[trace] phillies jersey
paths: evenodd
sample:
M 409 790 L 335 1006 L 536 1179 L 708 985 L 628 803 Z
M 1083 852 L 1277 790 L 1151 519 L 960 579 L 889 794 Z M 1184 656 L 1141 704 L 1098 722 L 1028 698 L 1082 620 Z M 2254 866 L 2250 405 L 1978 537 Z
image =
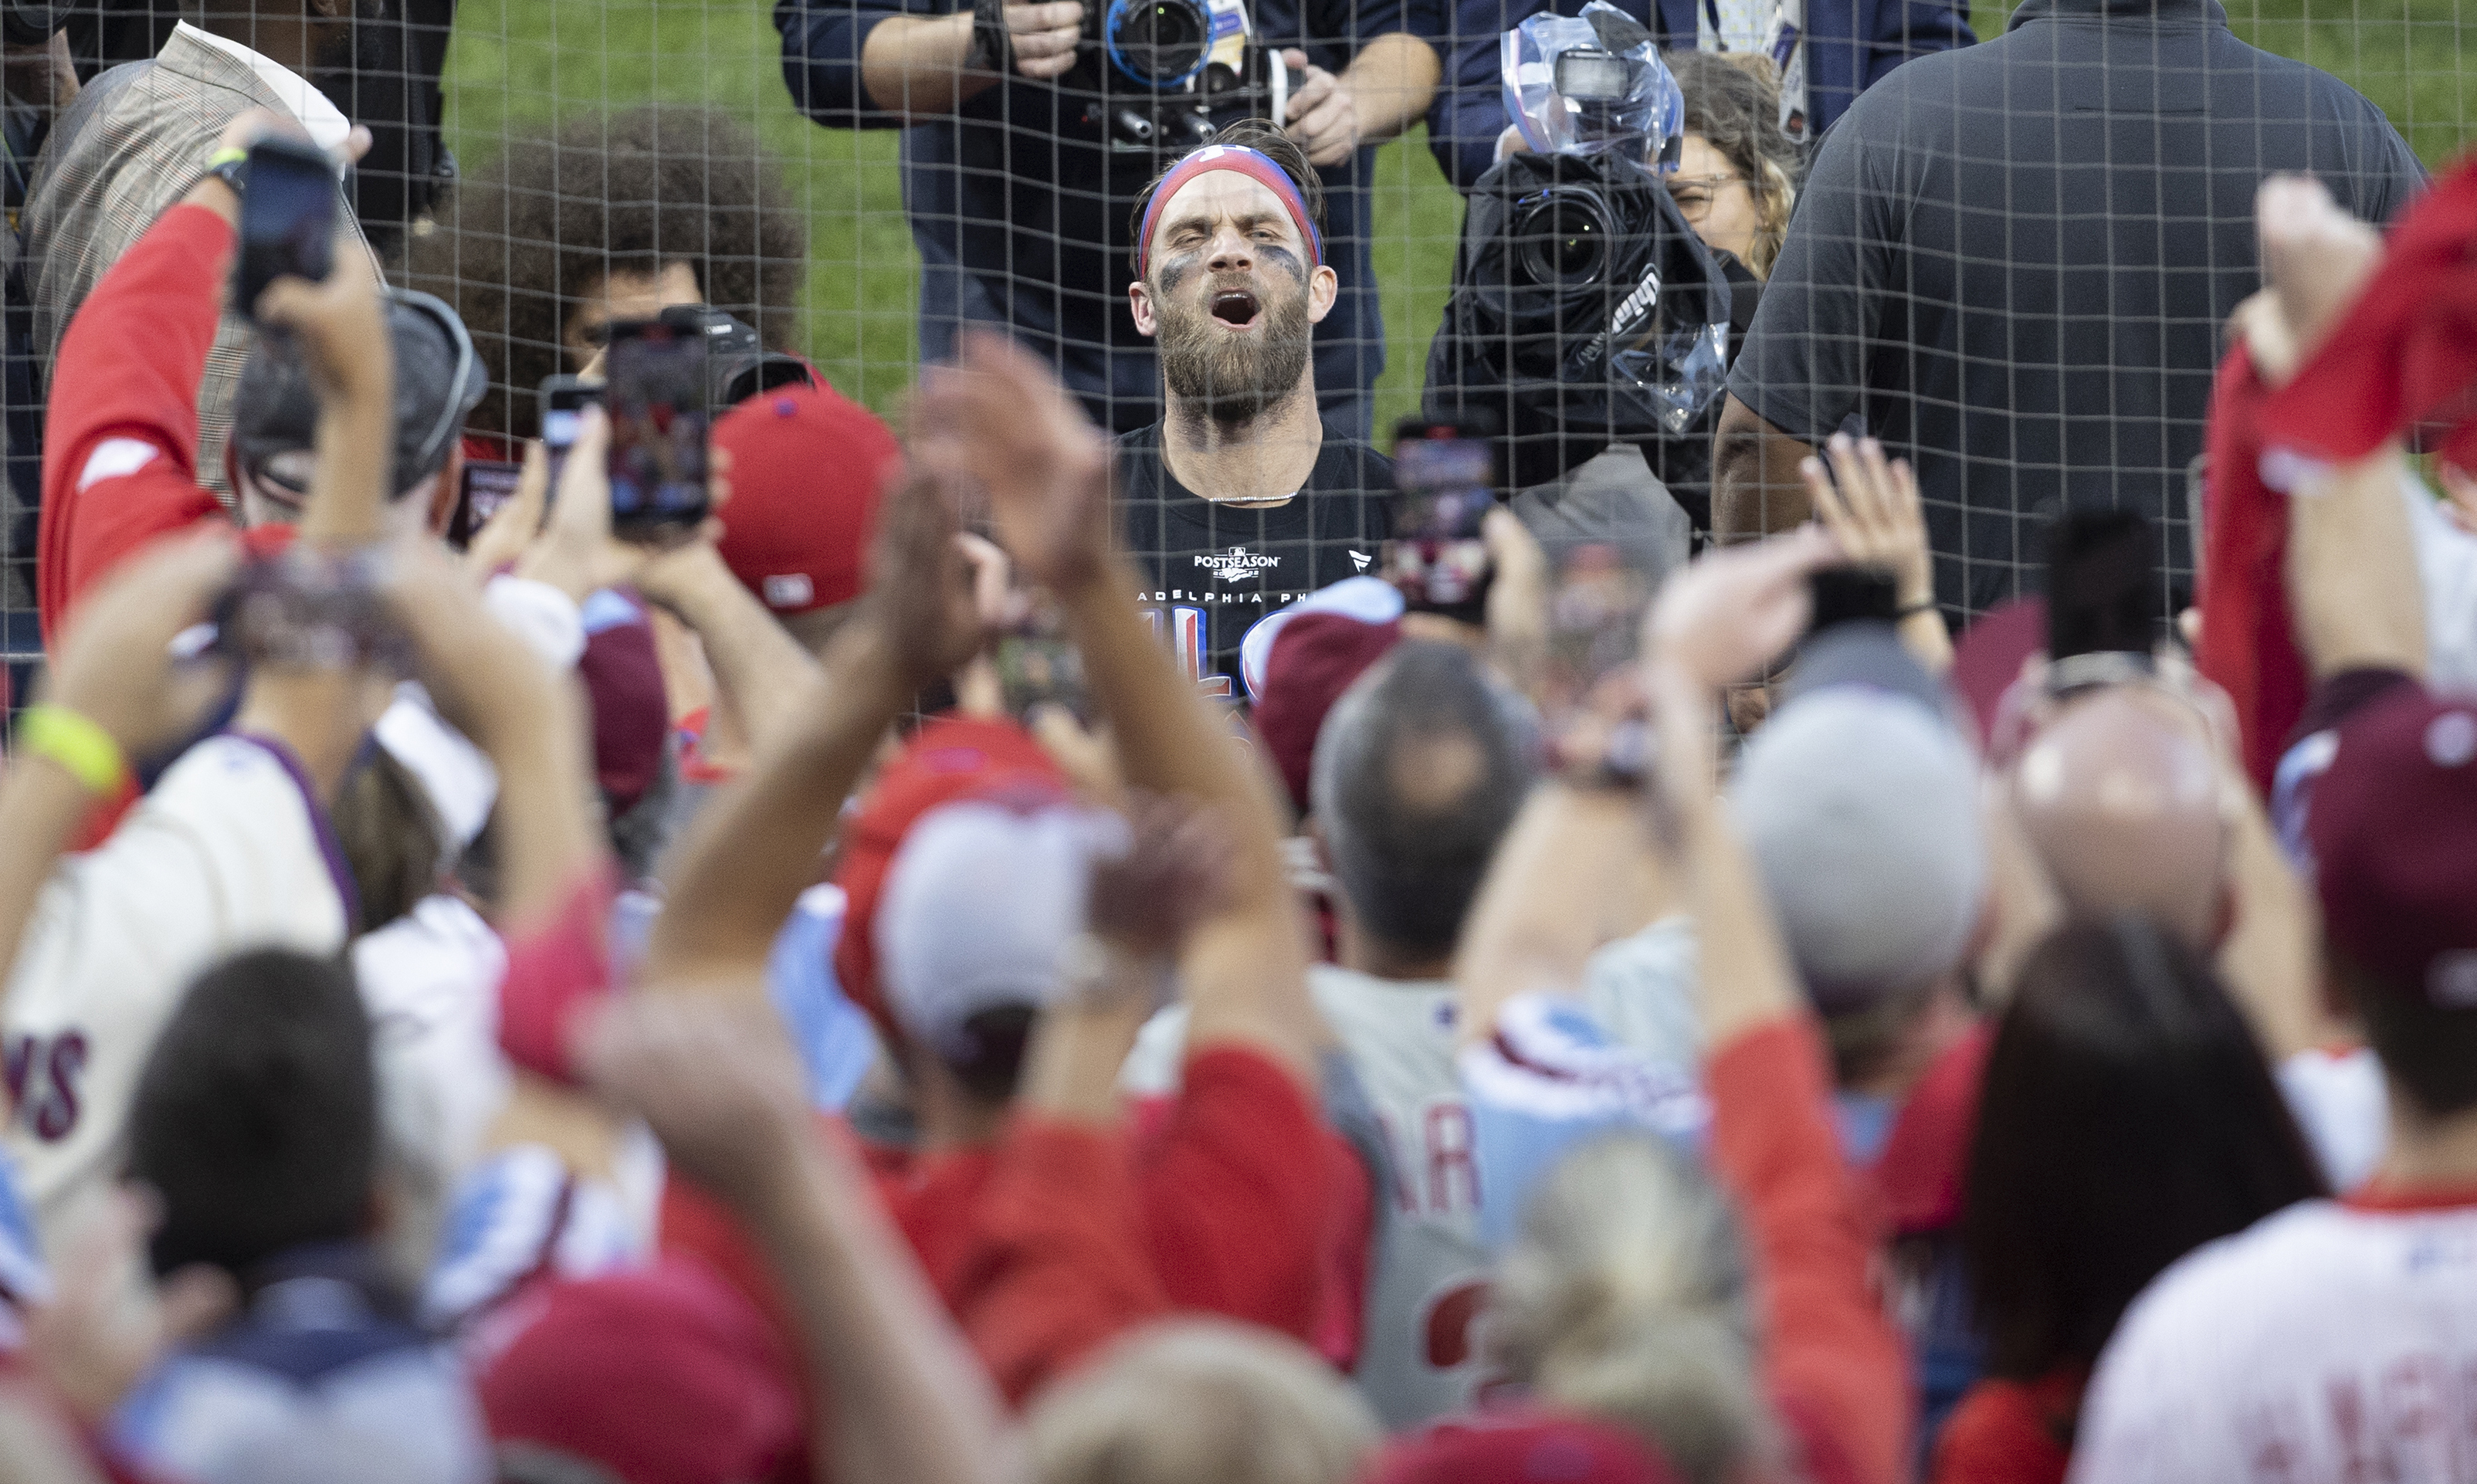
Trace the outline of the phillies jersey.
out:
M 2464 1480 L 2477 1476 L 2477 1205 L 2430 1205 L 2362 1195 L 2345 1202 L 2302 1201 L 2237 1235 L 2207 1245 L 2165 1270 L 2128 1310 L 2100 1361 L 2085 1403 L 2070 1477 L 2083 1483 L 2301 1484 L 2357 1480 Z
M 1163 626 L 1181 659 L 1213 694 L 1241 696 L 1239 647 L 1247 629 L 1268 614 L 1336 582 L 1373 570 L 1389 528 L 1393 481 L 1391 463 L 1367 445 L 1326 429 L 1317 460 L 1300 490 L 1284 505 L 1263 508 L 1218 506 L 1185 488 L 1162 457 L 1162 424 L 1156 423 L 1117 440 L 1117 494 L 1120 531 L 1145 583 L 1138 597 Z

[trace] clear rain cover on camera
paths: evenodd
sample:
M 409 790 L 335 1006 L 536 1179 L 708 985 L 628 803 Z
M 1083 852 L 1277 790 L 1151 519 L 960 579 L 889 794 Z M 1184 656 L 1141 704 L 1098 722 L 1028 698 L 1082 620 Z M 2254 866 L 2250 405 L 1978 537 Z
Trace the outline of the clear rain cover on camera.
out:
M 1534 152 L 1589 155 L 1626 146 L 1639 149 L 1643 160 L 1667 159 L 1667 142 L 1683 137 L 1683 92 L 1659 57 L 1656 37 L 1609 0 L 1591 0 L 1575 18 L 1543 12 L 1502 35 L 1501 68 L 1507 112 Z M 1602 50 L 1626 64 L 1627 86 L 1622 99 L 1588 102 L 1567 98 L 1557 89 L 1557 60 L 1564 53 L 1583 49 Z
M 1656 344 L 1614 350 L 1608 365 L 1614 381 L 1653 411 L 1662 426 L 1672 436 L 1684 433 L 1727 382 L 1727 322 L 1688 325 L 1658 335 Z

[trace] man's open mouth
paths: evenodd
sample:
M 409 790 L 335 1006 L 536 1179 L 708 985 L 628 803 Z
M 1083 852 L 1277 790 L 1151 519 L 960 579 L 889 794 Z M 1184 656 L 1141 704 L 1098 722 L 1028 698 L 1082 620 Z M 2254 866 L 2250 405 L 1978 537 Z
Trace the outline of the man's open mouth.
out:
M 1254 323 L 1260 312 L 1259 300 L 1252 290 L 1241 289 L 1225 289 L 1213 293 L 1208 306 L 1213 317 L 1234 328 L 1246 328 Z

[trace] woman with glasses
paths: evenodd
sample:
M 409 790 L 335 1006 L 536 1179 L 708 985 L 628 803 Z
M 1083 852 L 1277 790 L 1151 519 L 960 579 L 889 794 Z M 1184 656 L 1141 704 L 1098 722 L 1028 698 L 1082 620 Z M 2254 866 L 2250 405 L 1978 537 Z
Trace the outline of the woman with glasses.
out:
M 1749 55 L 1677 51 L 1664 58 L 1685 99 L 1685 129 L 1679 167 L 1665 181 L 1682 216 L 1710 249 L 1730 254 L 1758 281 L 1766 277 L 1781 249 L 1794 194 L 1797 150 L 1779 127 L 1778 90 L 1766 60 Z M 1740 294 L 1739 333 L 1752 313 L 1751 296 Z

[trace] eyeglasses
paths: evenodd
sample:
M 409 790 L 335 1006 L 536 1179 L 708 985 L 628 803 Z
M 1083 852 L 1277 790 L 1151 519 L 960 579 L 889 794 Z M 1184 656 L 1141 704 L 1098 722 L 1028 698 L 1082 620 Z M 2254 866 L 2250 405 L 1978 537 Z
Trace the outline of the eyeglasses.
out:
M 1716 174 L 1697 177 L 1671 176 L 1666 183 L 1674 203 L 1689 223 L 1696 222 L 1709 213 L 1720 190 L 1733 184 L 1744 185 L 1744 177 L 1733 174 Z

